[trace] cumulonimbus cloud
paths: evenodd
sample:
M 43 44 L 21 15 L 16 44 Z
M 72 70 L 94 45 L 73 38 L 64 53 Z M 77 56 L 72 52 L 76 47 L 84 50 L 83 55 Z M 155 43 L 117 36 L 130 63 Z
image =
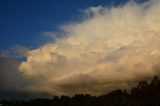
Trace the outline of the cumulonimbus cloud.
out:
M 160 71 L 160 4 L 159 0 L 154 0 L 139 4 L 134 2 L 129 2 L 122 6 L 113 7 L 109 8 L 100 6 L 89 8 L 84 12 L 90 16 L 80 22 L 69 24 L 62 27 L 64 35 L 66 33 L 66 37 L 57 40 L 53 43 L 46 44 L 34 50 L 30 50 L 27 55 L 27 61 L 21 63 L 19 68 L 24 77 L 28 80 L 34 81 L 36 84 L 27 88 L 34 91 L 47 92 L 54 95 L 71 95 L 81 93 L 86 93 L 94 95 L 99 95 L 107 92 L 111 90 L 119 88 L 128 87 L 134 84 L 138 80 L 145 78 L 149 78 L 155 75 L 158 75 Z

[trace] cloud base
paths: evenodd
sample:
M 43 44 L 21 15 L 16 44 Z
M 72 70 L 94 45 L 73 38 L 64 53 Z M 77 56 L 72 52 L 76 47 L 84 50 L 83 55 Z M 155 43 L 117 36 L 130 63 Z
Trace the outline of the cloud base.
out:
M 53 43 L 49 43 L 42 46 L 34 50 L 28 51 L 27 56 L 27 61 L 21 63 L 19 67 L 20 71 L 25 79 L 33 82 L 32 86 L 27 86 L 27 89 L 37 92 L 47 92 L 54 95 L 72 95 L 81 93 L 85 93 L 93 95 L 98 95 L 103 94 L 111 90 L 119 88 L 128 88 L 134 85 L 138 81 L 142 79 L 147 79 L 155 75 L 159 75 L 160 69 L 160 17 L 160 4 L 159 0 L 154 0 L 139 4 L 133 2 L 129 2 L 122 6 L 113 7 L 109 8 L 100 6 L 88 8 L 85 12 L 85 15 L 89 16 L 81 22 L 73 23 L 61 27 L 66 37 L 58 39 Z

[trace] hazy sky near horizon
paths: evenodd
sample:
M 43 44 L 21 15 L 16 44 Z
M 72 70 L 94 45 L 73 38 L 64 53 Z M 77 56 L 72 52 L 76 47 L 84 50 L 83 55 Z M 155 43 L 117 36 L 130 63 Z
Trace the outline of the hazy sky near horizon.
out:
M 20 0 L 1 0 L 0 3 L 0 46 L 0 97 L 11 98 L 47 97 L 54 95 L 72 95 L 82 93 L 87 93 L 93 95 L 100 95 L 118 88 L 128 88 L 135 85 L 137 81 L 150 78 L 160 73 L 160 41 L 160 0 L 130 0 L 132 1 L 124 0 L 76 0 L 29 0 L 24 1 Z

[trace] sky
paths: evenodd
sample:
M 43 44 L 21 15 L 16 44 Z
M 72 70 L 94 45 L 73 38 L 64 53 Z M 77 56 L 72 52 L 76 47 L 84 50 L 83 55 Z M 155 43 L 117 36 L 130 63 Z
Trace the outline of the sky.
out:
M 92 95 L 101 95 L 115 89 L 124 88 L 128 89 L 136 84 L 140 80 L 148 79 L 160 73 L 160 41 L 159 43 L 160 37 L 160 0 L 130 0 L 132 1 L 124 0 L 76 0 L 25 0 L 0 0 L 0 56 L 0 98 L 5 98 L 9 99 L 16 98 L 20 99 L 40 97 L 49 97 L 55 95 L 65 95 L 72 96 L 75 94 L 80 94 L 85 93 Z
M 79 19 L 80 15 L 79 15 L 82 10 L 87 8 L 91 6 L 106 5 L 110 6 L 110 5 L 114 3 L 115 5 L 118 4 L 122 3 L 123 4 L 125 0 L 86 0 L 46 0 L 13 0 L 0 0 L 0 25 L 0 41 L 2 46 L 0 46 L 0 50 L 5 50 L 10 48 L 11 46 L 16 45 L 21 45 L 33 48 L 45 43 L 48 39 L 47 38 L 43 36 L 43 32 L 50 31 L 56 31 L 58 30 L 58 26 L 62 24 L 68 23 L 71 21 L 75 21 Z

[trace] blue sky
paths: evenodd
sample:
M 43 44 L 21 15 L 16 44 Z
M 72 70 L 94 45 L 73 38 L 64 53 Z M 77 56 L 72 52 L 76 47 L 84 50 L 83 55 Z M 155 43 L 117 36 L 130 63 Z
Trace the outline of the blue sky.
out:
M 0 0 L 0 50 L 5 50 L 15 45 L 21 45 L 27 47 L 35 47 L 40 45 L 46 42 L 47 38 L 42 35 L 42 32 L 51 31 L 56 31 L 58 26 L 62 24 L 64 24 L 68 22 L 77 20 L 79 15 L 80 11 L 87 8 L 91 6 L 106 5 L 111 5 L 113 1 L 111 0 Z M 114 0 L 115 5 L 116 4 L 118 3 L 122 3 L 126 0 Z
M 47 42 L 47 37 L 43 36 L 42 33 L 48 31 L 57 31 L 57 27 L 62 24 L 69 22 L 78 20 L 79 16 L 81 10 L 85 9 L 91 6 L 100 6 L 98 5 L 107 6 L 111 6 L 112 4 L 116 5 L 118 4 L 122 4 L 127 1 L 125 0 L 0 0 L 0 51 L 2 51 L 10 48 L 15 45 L 20 45 L 31 48 L 36 47 L 46 42 Z

